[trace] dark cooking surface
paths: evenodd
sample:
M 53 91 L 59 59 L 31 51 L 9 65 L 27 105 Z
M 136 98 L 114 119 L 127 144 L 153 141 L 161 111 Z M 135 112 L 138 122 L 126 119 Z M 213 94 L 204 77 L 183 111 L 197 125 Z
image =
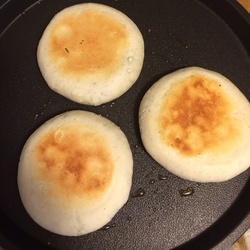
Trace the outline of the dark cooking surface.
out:
M 44 29 L 54 14 L 66 7 L 81 2 L 77 0 L 44 0 L 23 11 L 33 1 L 11 1 L 0 10 L 0 28 L 2 29 L 20 12 L 19 18 L 0 36 L 0 95 L 1 119 L 0 136 L 2 148 L 0 152 L 1 163 L 0 168 L 0 244 L 9 249 L 38 249 L 48 247 L 60 249 L 167 249 L 176 247 L 182 249 L 227 249 L 250 225 L 249 203 L 250 181 L 250 169 L 228 182 L 201 184 L 181 179 L 171 174 L 152 160 L 143 148 L 139 134 L 137 116 L 140 101 L 147 89 L 162 76 L 177 69 L 189 66 L 198 66 L 217 71 L 224 75 L 234 82 L 250 101 L 250 17 L 233 1 L 159 0 L 155 1 L 151 0 L 100 0 L 99 2 L 115 7 L 129 16 L 138 26 L 142 33 L 145 43 L 145 61 L 140 77 L 134 86 L 125 94 L 115 101 L 96 107 L 86 106 L 74 103 L 55 93 L 47 87 L 39 71 L 36 60 L 36 47 Z M 109 224 L 110 229 L 97 231 L 88 235 L 77 237 L 63 237 L 44 230 L 31 220 L 22 205 L 19 197 L 16 180 L 18 160 L 23 145 L 32 132 L 48 119 L 60 113 L 74 109 L 85 109 L 105 116 L 120 126 L 127 136 L 134 156 L 134 171 L 131 195 L 127 203 L 117 214 Z M 181 196 L 179 191 L 192 187 L 195 192 L 189 196 Z M 131 197 L 140 189 L 146 193 L 141 197 Z

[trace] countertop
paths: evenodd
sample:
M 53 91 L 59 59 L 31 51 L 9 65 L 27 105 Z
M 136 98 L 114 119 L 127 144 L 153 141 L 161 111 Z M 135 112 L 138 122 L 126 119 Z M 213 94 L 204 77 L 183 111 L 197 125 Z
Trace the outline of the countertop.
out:
M 250 13 L 250 0 L 237 0 L 246 10 Z

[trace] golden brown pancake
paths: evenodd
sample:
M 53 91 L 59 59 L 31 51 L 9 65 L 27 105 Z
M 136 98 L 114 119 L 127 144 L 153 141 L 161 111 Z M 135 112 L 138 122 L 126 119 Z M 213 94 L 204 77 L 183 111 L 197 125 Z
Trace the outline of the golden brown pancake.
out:
M 54 16 L 46 28 L 39 43 L 37 53 L 37 59 L 41 72 L 49 87 L 60 94 L 76 102 L 91 105 L 99 105 L 117 98 L 127 91 L 136 81 L 140 73 L 142 67 L 144 56 L 144 42 L 140 31 L 130 18 L 121 12 L 111 7 L 99 4 L 89 3 L 83 3 L 66 8 Z
M 201 182 L 211 182 L 224 181 L 234 177 L 247 169 L 250 164 L 250 107 L 249 102 L 236 86 L 225 77 L 215 72 L 196 67 L 181 69 L 162 78 L 153 85 L 146 93 L 141 103 L 139 117 L 140 129 L 143 143 L 147 151 L 154 159 L 171 172 L 183 178 Z
M 30 216 L 40 225 L 46 229 L 58 234 L 67 235 L 81 235 L 91 232 L 100 228 L 110 221 L 127 200 L 131 187 L 133 162 L 131 152 L 126 138 L 122 131 L 114 124 L 105 118 L 90 112 L 84 111 L 71 111 L 57 116 L 47 122 L 35 131 L 27 141 L 21 154 L 18 172 L 18 186 L 23 204 Z

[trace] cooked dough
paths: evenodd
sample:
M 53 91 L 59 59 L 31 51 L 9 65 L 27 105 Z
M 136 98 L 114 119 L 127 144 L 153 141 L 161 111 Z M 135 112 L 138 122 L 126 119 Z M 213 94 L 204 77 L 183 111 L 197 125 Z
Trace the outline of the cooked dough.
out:
M 141 103 L 139 113 L 139 122 L 141 135 L 144 146 L 150 155 L 159 163 L 171 172 L 180 177 L 194 181 L 203 182 L 215 182 L 224 181 L 234 177 L 247 169 L 250 165 L 250 106 L 249 102 L 236 86 L 226 78 L 218 73 L 197 67 L 189 67 L 175 72 L 165 76 L 155 83 L 146 93 Z
M 54 16 L 46 28 L 39 42 L 37 53 L 37 59 L 41 72 L 49 87 L 60 94 L 76 102 L 89 105 L 99 105 L 115 99 L 125 93 L 136 81 L 141 71 L 144 58 L 144 43 L 143 38 L 138 28 L 132 20 L 123 13 L 111 7 L 99 4 L 89 3 L 83 3 L 66 8 Z
M 72 236 L 87 234 L 100 228 L 110 221 L 117 212 L 127 201 L 131 187 L 133 167 L 133 163 L 131 151 L 127 140 L 124 134 L 117 126 L 107 119 L 93 113 L 85 111 L 70 111 L 57 116 L 48 121 L 35 131 L 26 142 L 21 154 L 18 171 L 18 185 L 21 198 L 24 206 L 29 214 L 38 224 L 46 229 L 58 234 Z

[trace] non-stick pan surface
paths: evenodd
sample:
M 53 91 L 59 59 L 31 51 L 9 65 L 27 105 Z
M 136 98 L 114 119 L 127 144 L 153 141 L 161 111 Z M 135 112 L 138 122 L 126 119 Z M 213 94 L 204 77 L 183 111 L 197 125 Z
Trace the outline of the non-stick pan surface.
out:
M 39 1 L 31 5 L 32 1 L 9 0 L 0 10 L 0 33 L 6 25 L 10 24 L 0 36 L 0 98 L 1 118 L 0 137 L 1 141 L 0 160 L 0 244 L 7 249 L 41 249 L 49 247 L 56 249 L 209 249 L 226 249 L 250 226 L 250 201 L 249 197 L 250 187 L 250 169 L 233 179 L 222 183 L 196 183 L 176 177 L 155 162 L 146 152 L 142 145 L 138 128 L 138 110 L 141 99 L 149 87 L 163 75 L 188 66 L 198 66 L 219 72 L 234 82 L 250 101 L 250 17 L 236 2 L 228 0 L 203 1 L 189 0 L 99 0 L 99 2 L 114 7 L 128 15 L 138 26 L 145 40 L 145 60 L 141 74 L 135 85 L 126 93 L 115 101 L 96 107 L 81 105 L 68 100 L 49 89 L 41 75 L 37 64 L 36 55 L 37 44 L 47 24 L 56 13 L 66 7 L 84 1 L 72 0 L 47 0 Z M 134 156 L 134 172 L 131 196 L 126 204 L 117 214 L 106 228 L 84 236 L 74 237 L 63 237 L 45 230 L 36 224 L 25 211 L 20 199 L 17 186 L 17 170 L 20 153 L 25 142 L 32 132 L 47 120 L 60 113 L 75 109 L 81 109 L 94 112 L 108 118 L 119 126 L 127 136 Z M 188 196 L 181 195 L 181 191 L 191 187 L 194 192 Z

